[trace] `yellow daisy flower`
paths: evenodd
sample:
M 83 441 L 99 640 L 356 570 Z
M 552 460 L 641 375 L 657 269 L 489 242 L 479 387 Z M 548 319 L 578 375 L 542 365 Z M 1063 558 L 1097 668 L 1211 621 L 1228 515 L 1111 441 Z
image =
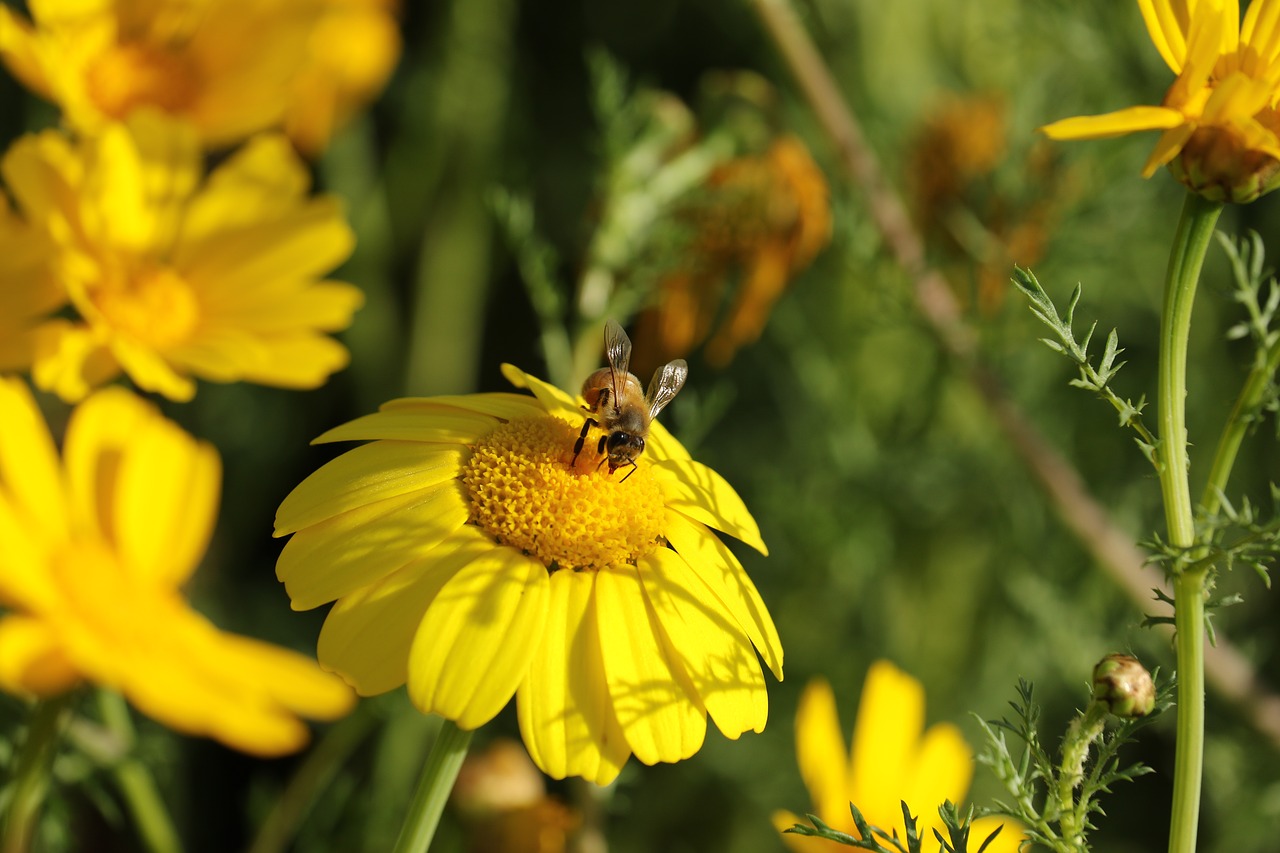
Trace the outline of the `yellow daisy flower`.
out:
M 0 340 L 27 340 L 26 349 L 5 359 L 7 368 L 32 369 L 36 384 L 73 402 L 123 370 L 140 387 L 182 402 L 193 398 L 196 377 L 218 382 L 246 381 L 291 388 L 315 388 L 348 363 L 347 349 L 324 333 L 345 329 L 363 296 L 350 284 L 317 280 L 349 255 L 354 241 L 336 198 L 308 196 L 309 175 L 283 135 L 257 136 L 201 180 L 202 158 L 194 133 L 185 125 L 152 113 L 137 113 L 125 123 L 109 125 L 99 136 L 74 142 L 60 132 L 48 131 L 18 139 L 0 162 L 0 168 L 27 225 L 51 241 L 50 269 L 61 295 L 55 302 L 41 297 L 42 314 L 22 311 L 0 317 Z M 31 303 L 32 280 L 17 275 L 0 278 L 0 302 Z M 14 239 L 15 217 L 0 217 L 0 243 Z
M 765 685 L 753 645 L 780 680 L 783 654 L 770 616 L 736 557 L 711 530 L 725 531 L 764 553 L 759 530 L 737 494 L 716 472 L 694 461 L 660 424 L 653 424 L 637 467 L 608 472 L 591 440 L 576 461 L 572 457 L 585 414 L 571 396 L 508 365 L 506 378 L 534 395 L 502 393 L 401 400 L 320 436 L 317 441 L 370 441 L 318 469 L 286 498 L 276 515 L 276 536 L 292 534 L 276 570 L 298 611 L 337 600 L 320 633 L 318 659 L 367 696 L 405 685 L 414 704 L 471 730 L 490 720 L 516 694 L 520 729 L 533 761 L 551 777 L 580 776 L 603 785 L 614 779 L 631 753 L 647 764 L 678 761 L 694 754 L 703 742 L 708 714 L 727 738 L 763 729 L 768 711 Z
M 957 726 L 943 722 L 924 729 L 925 696 L 922 683 L 885 660 L 873 663 L 865 680 L 853 734 L 852 752 L 847 751 L 832 689 L 824 679 L 813 679 L 802 694 L 796 717 L 796 748 L 800 771 L 813 802 L 812 812 L 833 828 L 859 837 L 848 806 L 853 803 L 871 826 L 906 837 L 901 802 L 911 807 L 921 838 L 932 838 L 932 828 L 947 835 L 936 810 L 946 800 L 959 804 L 966 795 L 973 776 L 974 757 Z M 804 853 L 841 849 L 841 844 L 787 833 L 782 837 L 789 848 Z M 989 853 L 1015 853 L 1023 836 L 1008 824 L 988 849 Z M 975 820 L 970 838 L 980 843 L 1003 821 L 994 817 Z M 786 810 L 774 813 L 774 825 L 781 830 L 808 822 Z
M 1138 0 L 1150 37 L 1176 78 L 1159 106 L 1135 106 L 1102 115 L 1064 119 L 1041 128 L 1052 139 L 1106 138 L 1152 129 L 1163 132 L 1142 173 L 1148 178 L 1161 166 L 1168 164 L 1180 182 L 1214 201 L 1248 202 L 1273 188 L 1280 179 L 1280 114 L 1275 110 L 1280 93 L 1280 1 L 1253 0 L 1241 22 L 1238 0 Z
M 0 6 L 0 59 L 32 91 L 58 104 L 71 128 L 93 135 L 141 107 L 151 107 L 191 122 L 205 146 L 226 146 L 281 123 L 293 92 L 290 86 L 306 57 L 311 34 L 323 9 L 319 0 L 42 0 L 29 3 L 31 21 L 7 6 Z
M 0 377 L 0 570 L 0 604 L 12 612 L 0 618 L 0 688 L 21 695 L 48 697 L 66 692 L 85 680 L 122 692 L 138 709 L 179 732 L 212 737 L 232 747 L 259 755 L 278 755 L 303 747 L 309 735 L 298 715 L 330 720 L 348 712 L 353 700 L 350 690 L 303 655 L 252 639 L 222 632 L 186 604 L 179 590 L 192 574 L 207 544 L 217 511 L 220 465 L 215 449 L 194 439 L 131 393 L 117 387 L 100 391 L 73 411 L 61 457 L 25 384 Z

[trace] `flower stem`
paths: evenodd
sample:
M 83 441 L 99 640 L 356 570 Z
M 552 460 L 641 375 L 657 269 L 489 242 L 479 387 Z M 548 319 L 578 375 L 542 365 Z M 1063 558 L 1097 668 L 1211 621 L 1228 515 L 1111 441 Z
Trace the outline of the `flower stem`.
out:
M 98 690 L 98 703 L 105 725 L 126 748 L 126 754 L 110 767 L 127 808 L 133 820 L 144 850 L 154 853 L 177 853 L 182 850 L 182 845 L 151 771 L 135 754 L 136 734 L 124 698 L 114 691 Z
M 445 804 L 468 750 L 472 732 L 461 730 L 452 720 L 444 720 L 429 755 L 393 853 L 425 853 L 433 837 Z
M 1084 768 L 1091 746 L 1103 732 L 1108 711 L 1104 703 L 1092 700 L 1085 710 L 1072 721 L 1064 738 L 1056 792 L 1062 841 L 1065 848 L 1073 850 L 1086 849 L 1084 834 L 1087 823 L 1087 801 L 1083 799 L 1077 804 L 1074 793 L 1084 778 Z
M 1159 473 L 1170 547 L 1190 551 L 1196 540 L 1189 476 L 1188 445 L 1185 417 L 1187 351 L 1194 296 L 1205 253 L 1223 205 L 1188 192 L 1171 251 L 1167 274 L 1161 325 L 1158 376 Z M 1186 571 L 1182 562 L 1173 566 L 1176 610 L 1178 698 L 1177 703 L 1177 742 L 1169 853 L 1192 853 L 1195 849 L 1203 768 L 1204 722 L 1204 600 L 1207 570 Z
M 1208 515 L 1214 515 L 1221 506 L 1221 494 L 1227 484 L 1243 439 L 1252 424 L 1250 416 L 1257 412 L 1271 379 L 1280 367 L 1280 340 L 1271 345 L 1261 363 L 1252 369 L 1231 412 L 1218 443 L 1201 500 L 1201 508 Z
M 0 850 L 4 853 L 25 853 L 29 848 L 38 822 L 40 807 L 44 797 L 50 772 L 51 758 L 64 725 L 71 694 L 38 702 L 32 709 L 25 738 L 15 760 L 12 792 L 8 810 L 0 837 Z

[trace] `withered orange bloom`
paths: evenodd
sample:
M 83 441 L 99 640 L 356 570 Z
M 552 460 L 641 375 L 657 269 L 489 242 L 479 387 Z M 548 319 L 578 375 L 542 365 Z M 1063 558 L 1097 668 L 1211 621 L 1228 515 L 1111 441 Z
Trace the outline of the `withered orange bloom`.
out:
M 705 355 L 712 364 L 727 365 L 739 348 L 758 339 L 776 303 L 794 276 L 807 267 L 831 238 L 829 191 L 824 175 L 798 137 L 782 135 L 763 154 L 735 159 L 715 170 L 686 214 L 692 234 L 689 249 L 676 268 L 661 281 L 655 308 L 641 316 L 636 337 L 643 339 L 642 350 L 662 360 L 685 355 L 705 341 Z M 734 276 L 739 276 L 726 310 L 723 306 Z

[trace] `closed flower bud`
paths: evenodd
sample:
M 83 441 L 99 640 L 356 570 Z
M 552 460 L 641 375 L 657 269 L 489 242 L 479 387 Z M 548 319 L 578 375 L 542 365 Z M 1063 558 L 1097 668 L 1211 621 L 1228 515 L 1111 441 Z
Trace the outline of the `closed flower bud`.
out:
M 1213 201 L 1223 203 L 1248 203 L 1280 185 L 1280 161 L 1268 151 L 1249 146 L 1235 129 L 1206 126 L 1194 131 L 1178 156 L 1169 163 L 1169 168 L 1174 177 L 1190 189 Z
M 1155 699 L 1155 688 L 1150 673 L 1145 669 L 1137 658 L 1127 654 L 1113 653 L 1102 659 L 1095 667 L 1093 673 L 1093 688 L 1094 700 L 1104 705 L 1113 714 L 1122 718 L 1137 718 L 1145 716 L 1153 710 Z

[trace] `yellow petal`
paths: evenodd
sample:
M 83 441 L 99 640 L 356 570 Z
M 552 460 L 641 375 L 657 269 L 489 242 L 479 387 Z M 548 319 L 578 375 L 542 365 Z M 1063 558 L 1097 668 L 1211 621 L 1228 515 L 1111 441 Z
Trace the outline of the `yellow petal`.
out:
M 925 733 L 914 761 L 908 768 L 904 787 L 900 796 L 922 815 L 921 825 L 942 827 L 935 809 L 946 800 L 956 803 L 962 802 L 968 791 L 974 771 L 973 754 L 958 728 L 950 723 L 939 723 L 929 728 Z
M 375 583 L 361 588 L 341 598 L 330 611 L 320 632 L 317 654 L 320 665 L 338 674 L 362 695 L 377 695 L 406 684 L 410 651 L 414 636 L 428 608 L 443 587 L 465 566 L 494 547 L 492 540 L 472 526 L 464 526 L 424 557 L 412 562 Z
M 1193 90 L 1209 85 L 1218 68 L 1220 58 L 1226 53 L 1234 53 L 1238 32 L 1237 26 L 1240 20 L 1237 10 L 1229 19 L 1221 10 L 1210 12 L 1202 8 L 1193 14 L 1194 20 L 1190 29 L 1184 66 L 1179 76 L 1179 82 Z M 1207 5 L 1222 6 L 1218 0 L 1211 0 Z M 1238 9 L 1238 5 L 1232 0 L 1228 0 L 1230 5 Z
M 42 97 L 49 97 L 49 86 L 34 34 L 29 23 L 7 6 L 0 6 L 0 56 L 8 70 L 28 88 Z
M 925 697 L 921 683 L 889 662 L 881 660 L 872 664 L 865 679 L 853 735 L 850 785 L 850 799 L 862 810 L 868 821 L 886 828 L 899 825 L 901 818 L 900 802 L 907 793 L 906 784 L 914 767 L 923 727 Z M 914 803 L 908 803 L 915 809 L 924 808 Z
M 709 587 L 747 633 L 776 678 L 783 679 L 783 650 L 773 621 L 753 583 L 736 558 L 716 535 L 700 523 L 689 519 L 679 512 L 667 510 L 664 528 L 664 534 L 673 547 L 683 556 L 692 570 Z
M 545 414 L 545 408 L 534 398 L 528 395 L 500 392 L 450 396 L 445 395 L 428 398 L 402 398 L 389 401 L 379 407 L 380 411 L 416 411 L 426 413 L 433 411 L 440 411 L 440 407 L 448 407 L 508 420 Z
M 109 124 L 92 143 L 93 157 L 82 189 L 84 225 L 91 238 L 113 247 L 138 254 L 144 254 L 153 249 L 153 236 L 156 230 L 155 210 L 147 196 L 144 164 L 125 124 Z
M 9 146 L 0 164 L 5 183 L 28 221 L 40 228 L 65 217 L 65 211 L 82 175 L 82 165 L 77 154 L 66 137 L 55 131 L 45 131 L 38 134 L 31 134 L 21 137 Z
M 363 291 L 352 285 L 335 281 L 316 282 L 310 278 L 291 282 L 286 280 L 269 289 L 263 288 L 242 289 L 216 294 L 203 293 L 202 311 L 209 326 L 224 326 L 265 335 L 295 333 L 302 331 L 339 331 L 348 327 L 354 313 L 364 302 Z
M 63 451 L 70 504 L 77 529 L 87 535 L 107 541 L 112 540 L 120 459 L 145 422 L 157 416 L 155 411 L 122 389 L 110 389 L 98 393 L 75 410 L 69 420 Z
M 1052 140 L 1094 139 L 1105 138 L 1152 130 L 1165 130 L 1182 125 L 1187 120 L 1180 111 L 1163 107 L 1135 106 L 1100 115 L 1066 118 L 1041 127 L 1040 131 Z
M 422 406 L 412 408 L 399 406 L 361 417 L 326 432 L 312 441 L 317 444 L 336 441 L 392 439 L 397 440 L 470 444 L 494 429 L 498 422 L 492 417 L 464 411 L 448 406 L 436 406 L 424 401 Z
M 687 460 L 692 458 L 686 448 L 660 423 L 653 421 L 650 425 L 650 429 L 646 442 L 646 448 L 645 452 L 648 458 L 654 461 L 677 460 Z
M 295 610 L 310 609 L 378 581 L 393 571 L 428 553 L 465 523 L 468 513 L 466 498 L 457 481 L 450 480 L 431 487 L 357 508 L 297 532 L 284 548 L 277 563 L 277 577 L 285 584 Z
M 560 389 L 524 372 L 511 364 L 502 364 L 501 370 L 505 378 L 515 387 L 529 389 L 549 413 L 570 421 L 580 423 L 585 414 L 574 398 Z
M 100 333 L 61 319 L 54 319 L 43 324 L 34 331 L 32 377 L 38 388 L 55 393 L 66 402 L 75 402 L 83 398 L 93 388 L 119 375 L 121 367 Z
M 348 713 L 354 705 L 355 698 L 350 689 L 338 678 L 322 670 L 315 660 L 288 649 L 248 637 L 220 632 L 218 654 L 222 665 L 241 678 L 256 684 L 269 699 L 292 712 L 313 719 L 334 720 Z
M 735 537 L 767 556 L 768 551 L 761 537 L 758 526 L 739 496 L 719 474 L 709 467 L 693 460 L 670 459 L 653 465 L 652 469 L 663 493 L 667 506 L 689 517 Z
M 489 721 L 505 706 L 527 674 L 532 656 L 540 642 L 545 622 L 549 584 L 545 566 L 509 547 L 496 546 L 457 573 L 444 587 L 428 609 L 414 639 L 409 660 L 408 692 L 412 702 L 425 713 L 435 712 L 457 723 L 462 729 L 473 729 Z
M 26 511 L 18 512 L 11 504 L 4 489 L 0 487 L 0 602 L 9 607 L 34 612 L 46 612 L 57 607 L 62 594 L 56 579 L 48 569 L 49 547 L 56 548 L 61 540 L 50 542 L 29 519 Z
M 736 739 L 746 731 L 763 732 L 768 714 L 768 700 L 763 677 L 750 639 L 715 595 L 690 569 L 684 558 L 669 549 L 659 549 L 640 559 L 637 566 L 647 599 L 674 656 L 719 730 L 729 739 Z
M 86 455 L 98 444 L 99 466 L 118 465 L 112 495 L 98 494 L 100 517 L 111 524 L 111 537 L 127 570 L 145 582 L 176 588 L 192 574 L 207 547 L 217 514 L 221 472 L 219 457 L 211 445 L 200 443 L 128 391 L 114 387 L 100 392 L 79 407 L 69 429 L 88 434 L 75 439 L 87 446 Z M 122 445 L 112 446 L 111 438 L 118 438 L 109 422 L 116 417 L 134 425 L 135 431 Z M 113 485 L 99 482 L 98 487 Z
M 271 288 L 276 281 L 292 282 L 307 276 L 326 274 L 349 256 L 354 246 L 354 234 L 344 219 L 338 200 L 322 198 L 295 208 L 286 216 L 238 230 L 218 233 L 198 242 L 184 241 L 174 258 L 174 264 L 200 290 L 209 294 L 213 304 L 218 305 L 219 290 L 231 295 L 261 287 Z
M 242 378 L 246 381 L 278 387 L 308 390 L 323 385 L 331 375 L 345 368 L 350 360 L 349 350 L 339 342 L 321 334 L 306 332 L 271 336 L 262 339 L 261 348 L 264 358 L 244 366 Z
M 1181 73 L 1186 55 L 1187 35 L 1189 20 L 1185 5 L 1179 4 L 1179 10 L 1175 10 L 1169 0 L 1137 0 L 1144 19 L 1150 38 L 1167 64 L 1176 75 Z
M 0 657 L 0 689 L 13 694 L 46 697 L 62 694 L 74 687 L 80 681 L 80 674 L 66 656 L 58 632 L 49 624 L 37 619 L 15 615 L 0 617 L 0 647 L 4 652 Z
M 270 688 L 240 668 L 240 657 L 228 658 L 221 633 L 196 613 L 183 609 L 153 614 L 155 635 L 166 645 L 148 649 L 126 649 L 115 672 L 119 688 L 138 709 L 178 731 L 215 738 L 239 750 L 262 756 L 281 755 L 301 748 L 310 737 L 306 726 L 285 708 L 271 701 Z M 113 681 L 100 675 L 96 680 L 111 687 Z
M 615 712 L 631 749 L 639 760 L 647 764 L 678 761 L 692 756 L 702 745 L 706 727 L 705 713 L 675 660 L 675 654 L 655 626 L 656 617 L 647 603 L 639 576 L 633 566 L 608 567 L 596 574 L 596 600 L 605 673 Z
M 838 716 L 834 693 L 826 679 L 816 678 L 809 682 L 801 696 L 797 709 L 795 723 L 797 763 L 817 815 L 832 825 L 841 828 L 852 827 L 848 809 L 848 768 L 845 762 L 847 748 Z
M 58 454 L 43 417 L 26 385 L 19 380 L 0 377 L 0 471 L 0 485 L 9 497 L 9 507 L 23 525 L 32 525 L 42 538 L 57 539 L 67 535 L 66 498 L 63 487 Z
M 1145 179 L 1151 177 L 1157 169 L 1173 160 L 1178 154 L 1194 132 L 1195 127 L 1189 123 L 1165 132 L 1161 136 L 1143 168 L 1142 175 Z
M 294 209 L 310 188 L 310 177 L 304 165 L 284 138 L 277 134 L 257 134 L 212 171 L 200 191 L 192 199 L 184 221 L 184 240 L 193 245 L 203 243 L 210 235 L 250 227 L 262 222 L 274 220 Z
M 1025 837 L 1022 826 L 1012 818 L 991 816 L 976 819 L 972 824 L 970 838 L 973 845 L 981 845 L 997 828 L 1001 828 L 1000 833 L 985 850 L 984 853 L 1019 853 L 1023 850 L 1021 843 Z
M 601 786 L 614 781 L 631 752 L 614 713 L 604 673 L 596 610 L 593 604 L 595 572 L 558 571 L 551 575 L 546 625 L 525 679 L 516 693 L 521 734 L 531 757 L 542 771 L 556 780 L 577 775 Z
M 1280 53 L 1280 4 L 1260 1 L 1249 3 L 1240 32 L 1240 42 L 1249 49 L 1241 51 L 1241 70 L 1256 78 L 1264 77 Z
M 159 353 L 149 347 L 121 336 L 116 336 L 110 340 L 110 351 L 125 372 L 141 389 L 161 394 L 176 402 L 188 402 L 194 397 L 196 386 L 191 379 L 181 374 Z
M 420 442 L 378 441 L 346 452 L 311 474 L 286 497 L 277 511 L 274 536 L 282 536 L 368 504 L 433 486 L 458 476 L 464 453 L 463 448 L 431 445 Z

